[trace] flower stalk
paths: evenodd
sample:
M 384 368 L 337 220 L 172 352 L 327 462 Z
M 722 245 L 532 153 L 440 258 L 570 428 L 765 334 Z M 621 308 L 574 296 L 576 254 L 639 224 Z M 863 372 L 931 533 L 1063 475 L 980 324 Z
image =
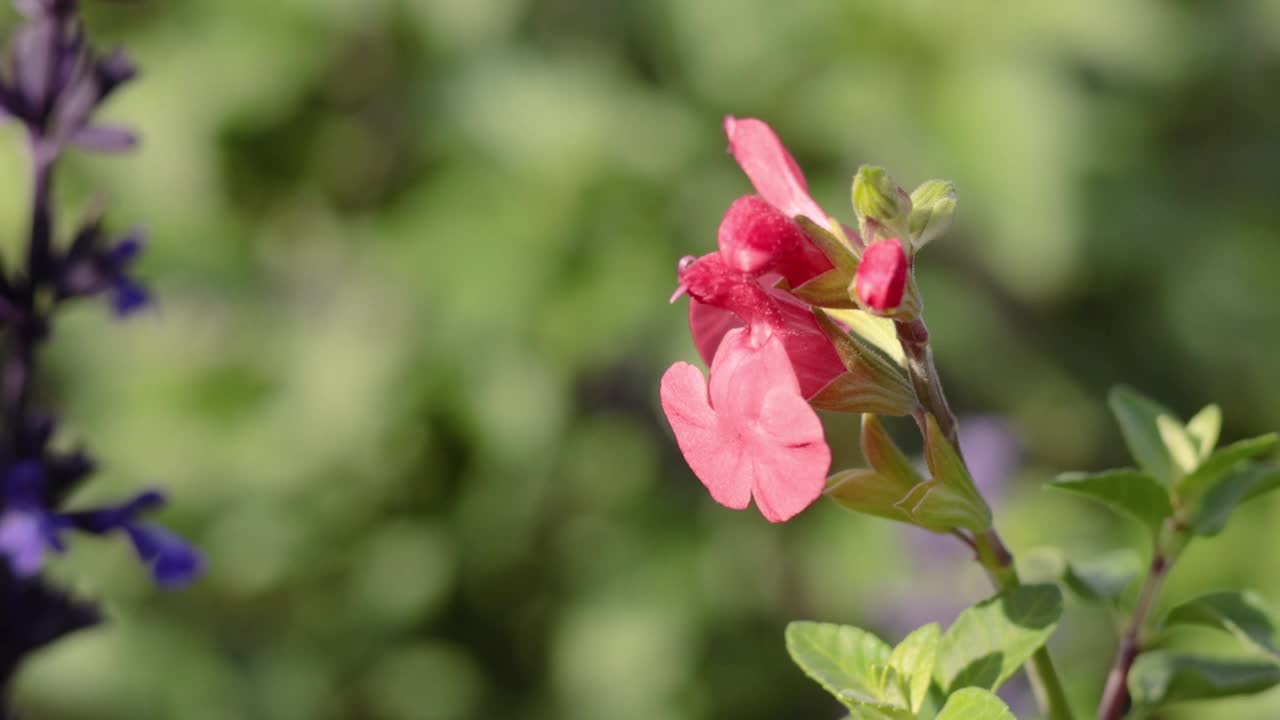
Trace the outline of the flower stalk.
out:
M 948 403 L 933 359 L 928 330 L 922 317 L 908 322 L 898 321 L 895 326 L 906 357 L 908 373 L 924 411 L 935 418 L 944 435 L 959 455 L 958 422 Z M 1026 668 L 1038 704 L 1049 720 L 1071 720 L 1073 716 L 1065 691 L 1047 646 L 1041 646 L 1033 655 Z M 1021 586 L 1012 554 L 1005 545 L 994 527 L 969 537 L 962 534 L 962 539 L 976 550 L 976 559 L 984 568 L 996 589 L 1003 592 Z

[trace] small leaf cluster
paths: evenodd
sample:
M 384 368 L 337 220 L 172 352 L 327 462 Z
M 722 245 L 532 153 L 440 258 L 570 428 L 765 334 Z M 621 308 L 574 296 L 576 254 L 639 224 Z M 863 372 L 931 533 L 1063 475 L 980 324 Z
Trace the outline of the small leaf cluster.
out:
M 1216 448 L 1223 416 L 1216 405 L 1207 406 L 1185 424 L 1171 411 L 1128 388 L 1120 387 L 1111 392 L 1109 403 L 1138 467 L 1091 473 L 1073 473 L 1060 476 L 1051 487 L 1091 497 L 1148 526 L 1156 536 L 1168 521 L 1180 532 L 1207 538 L 1221 533 L 1236 506 L 1280 486 L 1280 465 L 1255 461 L 1276 449 L 1280 436 L 1273 433 Z
M 1184 424 L 1172 411 L 1128 388 L 1118 387 L 1110 393 L 1109 404 L 1137 466 L 1094 473 L 1073 473 L 1060 476 L 1049 487 L 1090 498 L 1143 525 L 1151 536 L 1152 564 L 1137 602 L 1128 639 L 1136 656 L 1127 672 L 1126 687 L 1131 705 L 1151 709 L 1176 701 L 1212 699 L 1263 691 L 1280 683 L 1280 646 L 1276 639 L 1277 616 L 1256 594 L 1246 591 L 1212 592 L 1181 602 L 1150 624 L 1143 615 L 1153 609 L 1162 580 L 1190 541 L 1220 534 L 1238 506 L 1280 486 L 1280 465 L 1263 460 L 1280 444 L 1280 436 L 1269 434 L 1217 447 L 1223 417 L 1217 405 L 1207 406 Z M 1140 574 L 1139 553 L 1127 547 L 1087 560 L 1063 564 L 1061 580 L 1083 599 L 1119 607 L 1126 589 Z M 1179 627 L 1209 627 L 1238 639 L 1242 653 L 1232 657 L 1207 656 L 1168 647 L 1170 638 Z
M 786 630 L 786 643 L 792 659 L 813 679 L 843 704 L 853 720 L 904 720 L 918 718 L 999 720 L 1014 719 L 1012 712 L 994 693 L 1053 633 L 1062 611 L 1062 596 L 1056 585 L 1024 585 L 994 596 L 963 612 L 944 633 L 936 623 L 919 628 L 892 648 L 874 635 L 857 627 L 811 622 L 792 622 Z

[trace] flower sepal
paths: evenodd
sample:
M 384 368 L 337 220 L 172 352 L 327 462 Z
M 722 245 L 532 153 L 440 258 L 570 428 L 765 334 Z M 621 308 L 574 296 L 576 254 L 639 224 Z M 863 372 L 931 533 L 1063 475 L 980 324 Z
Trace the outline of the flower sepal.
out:
M 813 406 L 827 411 L 870 413 L 892 416 L 911 415 L 919 405 L 916 393 L 903 368 L 868 340 L 837 325 L 825 311 L 815 307 L 814 314 L 820 328 L 831 342 L 847 371 L 835 378 L 809 400 Z

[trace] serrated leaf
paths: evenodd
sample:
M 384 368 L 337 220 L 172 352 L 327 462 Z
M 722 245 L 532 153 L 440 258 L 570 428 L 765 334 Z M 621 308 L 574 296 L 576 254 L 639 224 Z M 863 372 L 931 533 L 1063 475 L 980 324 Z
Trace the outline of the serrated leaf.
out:
M 1090 559 L 1069 563 L 1064 578 L 1066 585 L 1081 598 L 1098 602 L 1109 603 L 1117 599 L 1141 571 L 1141 559 L 1136 551 L 1125 548 L 1106 553 Z
M 940 685 L 950 694 L 964 687 L 978 687 L 993 691 L 1019 668 L 1053 633 L 1062 611 L 1062 595 L 1054 584 L 1020 586 L 995 596 L 964 611 L 940 639 L 937 666 Z
M 1231 470 L 1244 461 L 1272 451 L 1280 441 L 1280 435 L 1271 433 L 1253 438 L 1242 440 L 1214 451 L 1194 472 L 1187 475 L 1175 486 L 1175 491 L 1184 502 L 1193 504 L 1212 487 L 1221 481 Z
M 971 687 L 959 690 L 950 696 L 940 713 L 936 716 L 935 720 L 1017 720 L 1006 704 L 991 692 L 980 688 Z
M 1221 409 L 1215 404 L 1210 404 L 1197 413 L 1186 425 L 1186 431 L 1195 443 L 1199 458 L 1202 460 L 1210 455 L 1216 446 L 1218 441 L 1222 423 L 1222 416 Z
M 901 522 L 914 524 L 910 513 L 897 505 L 911 490 L 911 486 L 904 486 L 898 479 L 885 476 L 872 469 L 852 469 L 837 473 L 828 478 L 824 494 L 842 506 L 850 510 Z
M 911 633 L 892 651 L 888 662 L 889 668 L 894 671 L 907 691 L 906 704 L 913 712 L 920 712 L 932 681 L 940 636 L 940 629 L 936 622 L 919 628 Z
M 1176 421 L 1177 417 L 1173 412 L 1126 386 L 1117 386 L 1109 392 L 1108 403 L 1119 424 L 1124 438 L 1131 454 L 1140 468 L 1153 478 L 1163 483 L 1170 483 L 1174 476 L 1174 465 L 1160 432 L 1157 423 L 1159 416 L 1168 416 Z
M 815 307 L 814 314 L 819 326 L 831 341 L 847 372 L 839 376 L 809 400 L 815 407 L 840 412 L 859 412 L 883 415 L 906 415 L 915 410 L 917 403 L 915 391 L 902 367 L 895 363 L 870 343 L 858 335 L 847 332 L 834 323 L 824 311 Z
M 874 704 L 879 702 L 880 678 L 875 666 L 886 666 L 892 649 L 874 635 L 855 627 L 824 623 L 799 621 L 788 624 L 785 634 L 787 650 L 793 660 L 806 674 L 853 711 L 859 703 Z
M 1269 688 L 1280 682 L 1280 665 L 1269 661 L 1203 657 L 1161 650 L 1141 654 L 1134 664 L 1128 676 L 1128 686 L 1134 703 L 1151 706 L 1186 700 L 1200 700 L 1255 693 Z
M 1228 475 L 1206 491 L 1203 497 L 1196 505 L 1188 524 L 1193 533 L 1202 536 L 1214 536 L 1222 531 L 1238 505 L 1268 491 L 1280 486 L 1280 466 L 1268 465 L 1243 464 L 1233 469 Z
M 956 450 L 941 430 L 935 417 L 931 414 L 926 416 L 925 456 L 933 481 L 940 482 L 950 491 L 946 500 L 947 504 L 955 502 L 948 496 L 952 493 L 962 504 L 967 505 L 966 511 L 976 517 L 973 525 L 960 525 L 966 528 L 979 531 L 989 529 L 991 525 L 991 511 L 978 491 L 964 463 Z M 922 502 L 928 500 L 927 496 L 922 498 Z M 940 500 L 942 494 L 936 493 Z
M 1046 486 L 1089 497 L 1102 502 L 1158 531 L 1164 520 L 1172 515 L 1173 511 L 1166 489 L 1148 474 L 1131 469 L 1120 469 L 1093 473 L 1068 473 L 1062 475 Z
M 1225 591 L 1206 594 L 1183 603 L 1170 610 L 1163 622 L 1165 627 L 1190 624 L 1213 627 L 1233 635 L 1250 647 L 1258 649 L 1280 659 L 1280 643 L 1277 639 L 1277 621 L 1275 615 L 1257 594 L 1250 592 Z

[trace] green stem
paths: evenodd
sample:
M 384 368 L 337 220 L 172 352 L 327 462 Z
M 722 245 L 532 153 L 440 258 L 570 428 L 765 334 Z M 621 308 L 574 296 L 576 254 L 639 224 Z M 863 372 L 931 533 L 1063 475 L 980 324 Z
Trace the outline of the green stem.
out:
M 1046 645 L 1042 645 L 1033 655 L 1025 668 L 1038 704 L 1049 720 L 1072 720 L 1073 716 L 1067 696 L 1054 663 Z M 991 529 L 975 536 L 975 543 L 978 549 L 978 558 L 996 588 L 1003 592 L 1020 586 L 1021 582 L 1013 562 L 1013 558 L 995 530 Z
M 948 403 L 933 360 L 927 327 L 921 317 L 911 321 L 896 321 L 895 326 L 906 357 L 907 370 L 922 408 L 934 416 L 944 435 L 963 459 L 958 440 L 958 422 Z M 1072 711 L 1058 673 L 1046 646 L 1040 646 L 1025 667 L 1039 705 L 1049 720 L 1073 720 Z M 994 586 L 1002 592 L 1021 586 L 1012 555 L 992 528 L 973 537 L 977 558 L 987 572 Z
M 1131 701 L 1126 678 L 1142 648 L 1142 634 L 1153 611 L 1170 570 L 1186 543 L 1186 533 L 1173 519 L 1166 521 L 1162 531 L 1156 538 L 1150 567 L 1131 615 L 1107 678 L 1098 711 L 1098 720 L 1120 720 L 1130 708 Z

